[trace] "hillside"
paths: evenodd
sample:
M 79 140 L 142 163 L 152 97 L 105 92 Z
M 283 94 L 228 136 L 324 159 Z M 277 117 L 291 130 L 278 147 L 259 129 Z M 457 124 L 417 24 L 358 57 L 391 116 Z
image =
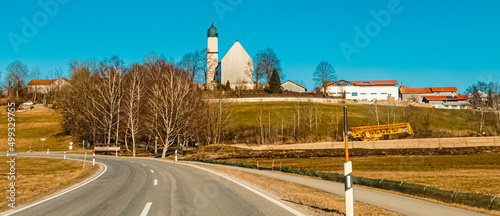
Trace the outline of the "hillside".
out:
M 266 102 L 262 103 L 234 103 L 228 106 L 232 112 L 226 139 L 233 143 L 260 143 L 264 142 L 281 143 L 307 142 L 336 139 L 341 140 L 343 128 L 343 105 L 311 103 L 275 102 Z M 378 105 L 377 109 L 379 118 L 379 124 L 410 122 L 417 138 L 478 136 L 477 115 L 471 110 L 449 110 L 418 107 L 384 106 Z M 348 127 L 373 125 L 377 125 L 375 105 L 347 105 L 348 109 Z M 484 135 L 497 135 L 493 121 L 486 115 Z M 396 135 L 391 138 L 403 138 L 407 135 Z M 261 140 L 261 133 L 265 136 L 266 140 Z
M 46 108 L 44 109 L 36 109 L 24 112 L 16 112 L 15 120 L 16 124 L 15 125 L 16 151 L 29 151 L 29 145 L 31 145 L 32 151 L 41 151 L 42 147 L 41 138 L 45 138 L 44 145 L 44 151 L 48 148 L 51 150 L 67 150 L 70 142 L 72 141 L 70 136 L 64 135 L 61 123 L 64 118 L 54 110 Z M 8 121 L 6 113 L 6 106 L 2 106 L 0 109 L 0 131 L 4 131 L 0 135 L 0 151 L 6 151 L 8 142 L 7 138 L 7 125 Z

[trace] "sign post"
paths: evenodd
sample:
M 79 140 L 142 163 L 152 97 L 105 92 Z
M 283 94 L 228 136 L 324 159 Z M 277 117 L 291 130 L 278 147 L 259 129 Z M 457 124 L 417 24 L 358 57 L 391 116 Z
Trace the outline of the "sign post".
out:
M 352 163 L 349 159 L 348 133 L 347 120 L 347 106 L 344 106 L 344 124 L 345 130 L 344 134 L 345 148 L 345 155 L 346 163 L 344 164 L 345 180 L 345 194 L 346 212 L 346 216 L 354 216 L 353 205 L 353 194 L 352 173 Z
M 42 146 L 42 152 L 43 150 L 43 146 L 44 142 L 46 139 L 45 138 L 41 138 Z

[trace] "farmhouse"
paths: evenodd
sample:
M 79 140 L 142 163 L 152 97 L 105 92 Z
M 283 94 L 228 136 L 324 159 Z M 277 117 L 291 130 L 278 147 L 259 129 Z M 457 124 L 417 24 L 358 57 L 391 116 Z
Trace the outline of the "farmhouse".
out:
M 424 95 L 425 96 L 452 96 L 456 95 L 458 91 L 457 87 L 430 87 L 416 88 L 412 88 L 402 85 L 399 90 L 400 96 L 401 99 L 406 101 L 423 102 Z
M 395 100 L 399 100 L 398 83 L 396 80 L 377 80 L 357 81 L 353 81 L 340 80 L 336 81 L 326 81 L 326 94 L 329 96 L 340 97 L 344 97 L 350 100 L 367 100 L 371 101 L 376 100 L 389 100 L 387 99 Z
M 306 87 L 303 86 L 296 83 L 292 81 L 289 80 L 281 84 L 281 88 L 282 87 L 284 91 L 296 92 L 301 93 L 307 93 L 307 91 Z
M 423 100 L 425 103 L 429 103 L 432 107 L 436 108 L 445 109 L 466 109 L 469 107 L 468 98 L 469 100 L 468 95 L 457 95 L 453 96 L 425 96 L 424 95 Z
M 60 78 L 56 79 L 36 79 L 32 80 L 27 84 L 29 93 L 40 93 L 45 94 L 58 89 L 65 85 L 70 84 L 70 80 L 65 78 Z

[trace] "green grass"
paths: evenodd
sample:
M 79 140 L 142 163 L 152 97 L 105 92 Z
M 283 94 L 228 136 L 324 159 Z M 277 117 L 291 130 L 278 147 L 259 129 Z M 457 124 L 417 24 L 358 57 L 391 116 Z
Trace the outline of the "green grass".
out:
M 466 136 L 474 134 L 475 129 L 474 124 L 469 121 L 467 117 L 471 111 L 465 110 L 450 110 L 415 107 L 407 108 L 378 105 L 380 124 L 396 123 L 409 121 L 417 136 L 422 137 L 430 137 L 429 132 L 424 133 L 419 133 L 427 129 L 425 125 L 430 119 L 430 129 L 433 136 L 441 137 Z M 233 127 L 259 128 L 257 120 L 259 110 L 262 110 L 264 121 L 267 126 L 267 121 L 269 114 L 271 117 L 271 124 L 279 128 L 283 118 L 284 128 L 292 128 L 295 114 L 294 102 L 263 102 L 261 103 L 236 103 L 232 104 L 233 111 L 232 113 Z M 301 119 L 305 121 L 309 119 L 308 113 L 310 109 L 318 109 L 318 123 L 322 129 L 330 130 L 333 128 L 324 126 L 331 124 L 339 118 L 341 125 L 343 120 L 343 105 L 323 104 L 301 103 Z M 377 124 L 373 105 L 347 105 L 349 126 L 365 126 Z M 491 118 L 487 118 L 485 131 L 492 134 L 496 134 L 495 128 Z M 413 113 L 413 117 L 405 118 L 402 114 L 404 110 Z M 326 131 L 321 134 L 331 134 L 331 131 Z M 394 115 L 390 115 L 392 109 L 394 109 Z M 424 115 L 426 112 L 430 112 L 429 116 Z M 307 122 L 302 122 L 302 127 Z M 388 120 L 388 115 L 392 118 Z
M 42 148 L 41 138 L 45 138 L 44 145 L 44 151 L 48 148 L 53 151 L 64 150 L 68 150 L 69 142 L 72 141 L 71 137 L 63 134 L 64 131 L 61 124 L 63 117 L 55 111 L 47 108 L 48 109 L 35 109 L 27 112 L 15 113 L 15 130 L 16 128 L 15 135 L 16 143 L 15 145 L 16 151 L 28 151 L 31 144 L 31 151 L 40 151 Z M 6 151 L 8 146 L 8 136 L 7 129 L 8 120 L 6 112 L 6 106 L 0 107 L 1 111 L 0 116 L 0 131 L 4 131 L 0 135 L 0 151 Z

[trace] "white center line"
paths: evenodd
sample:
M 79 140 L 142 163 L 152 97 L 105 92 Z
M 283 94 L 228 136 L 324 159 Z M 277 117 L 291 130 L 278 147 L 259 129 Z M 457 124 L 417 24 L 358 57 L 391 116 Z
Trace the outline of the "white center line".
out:
M 151 170 L 150 169 L 151 173 L 155 173 L 153 172 L 155 171 Z
M 151 207 L 152 203 L 153 202 L 147 202 L 143 210 L 140 215 L 141 216 L 147 216 L 148 213 Z
M 154 179 L 154 185 L 157 185 L 158 184 L 158 180 L 156 179 Z

